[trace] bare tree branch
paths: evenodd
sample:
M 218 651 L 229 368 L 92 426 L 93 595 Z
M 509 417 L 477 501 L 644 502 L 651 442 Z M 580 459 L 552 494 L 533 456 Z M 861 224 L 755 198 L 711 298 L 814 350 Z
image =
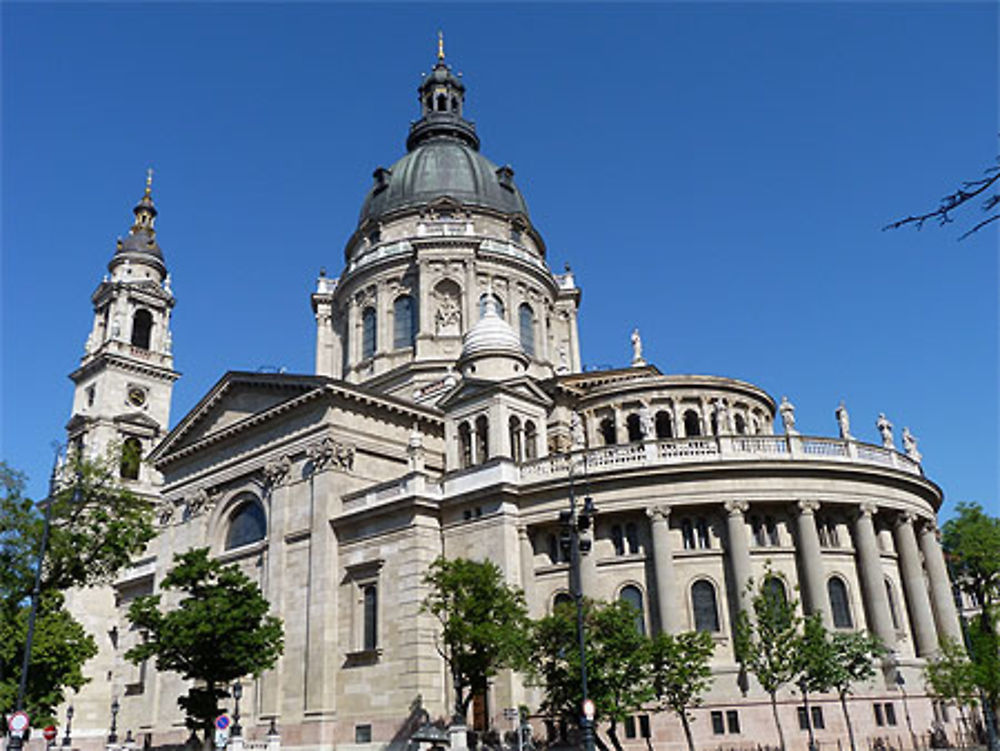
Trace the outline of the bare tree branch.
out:
M 993 166 L 985 170 L 983 178 L 963 182 L 960 188 L 941 199 L 940 204 L 935 210 L 919 215 L 912 215 L 886 225 L 883 230 L 895 229 L 913 223 L 919 231 L 928 220 L 936 220 L 940 227 L 953 222 L 952 213 L 961 207 L 985 193 L 1000 180 L 1000 166 Z M 1000 219 L 1000 214 L 993 214 L 960 236 L 959 240 L 964 239 L 989 224 Z M 986 198 L 981 207 L 984 212 L 993 211 L 1000 203 L 1000 194 L 994 194 Z

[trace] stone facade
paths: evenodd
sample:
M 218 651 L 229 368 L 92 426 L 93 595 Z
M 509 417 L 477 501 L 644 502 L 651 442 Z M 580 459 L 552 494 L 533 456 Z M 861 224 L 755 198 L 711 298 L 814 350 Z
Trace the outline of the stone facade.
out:
M 804 611 L 820 613 L 830 628 L 871 629 L 895 651 L 884 671 L 849 702 L 859 741 L 927 731 L 934 716 L 919 673 L 942 636 L 957 636 L 958 623 L 935 527 L 942 496 L 914 458 L 889 446 L 774 430 L 777 402 L 755 385 L 723 377 L 664 374 L 644 361 L 636 334 L 634 367 L 583 373 L 577 324 L 580 291 L 571 270 L 554 274 L 509 170 L 478 156 L 478 138 L 461 111 L 464 89 L 441 59 L 419 89 L 423 118 L 410 128 L 409 155 L 390 169 L 379 168 L 339 279 L 321 275 L 311 301 L 316 317 L 316 369 L 311 375 L 228 372 L 153 450 L 168 415 L 172 371 L 167 323 L 173 299 L 158 265 L 134 252 L 127 260 L 150 281 L 123 278 L 124 258 L 95 295 L 95 325 L 77 383 L 71 432 L 84 425 L 134 426 L 149 453 L 139 481 L 157 505 L 160 536 L 113 590 L 76 596 L 74 607 L 103 646 L 90 669 L 96 679 L 75 699 L 74 735 L 82 748 L 102 746 L 112 696 L 121 698 L 120 725 L 160 746 L 186 737 L 174 699 L 184 688 L 176 676 L 126 664 L 120 655 L 138 638 L 123 616 L 131 598 L 156 590 L 176 552 L 204 545 L 257 580 L 285 625 L 285 653 L 274 669 L 244 683 L 243 723 L 250 738 L 262 738 L 273 718 L 292 748 L 363 750 L 404 746 L 421 711 L 447 718 L 451 692 L 436 644 L 435 621 L 420 611 L 426 568 L 436 556 L 489 558 L 525 593 L 533 616 L 543 615 L 568 588 L 568 566 L 560 554 L 558 520 L 572 488 L 592 497 L 598 512 L 581 574 L 585 595 L 607 599 L 639 594 L 646 631 L 708 629 L 716 640 L 713 689 L 693 725 L 700 748 L 745 747 L 776 741 L 766 697 L 755 684 L 741 689 L 731 639 L 745 584 L 771 566 L 798 588 Z M 509 672 L 496 678 L 480 711 L 501 728 L 503 707 L 539 704 L 539 695 Z M 123 323 L 142 304 L 153 316 L 152 338 L 142 350 L 109 333 L 106 310 L 120 310 Z M 835 696 L 812 699 L 824 717 L 817 738 L 830 744 L 847 737 Z M 684 742 L 677 718 L 661 713 L 650 721 L 656 749 L 681 749 Z M 805 749 L 796 693 L 783 691 L 780 708 L 791 749 Z M 133 386 L 149 392 L 142 420 L 127 405 Z M 439 170 L 415 174 L 416 157 Z M 90 405 L 86 391 L 98 380 L 100 397 Z M 647 746 L 625 728 L 627 746 Z M 905 679 L 905 698 L 894 681 L 897 669 Z

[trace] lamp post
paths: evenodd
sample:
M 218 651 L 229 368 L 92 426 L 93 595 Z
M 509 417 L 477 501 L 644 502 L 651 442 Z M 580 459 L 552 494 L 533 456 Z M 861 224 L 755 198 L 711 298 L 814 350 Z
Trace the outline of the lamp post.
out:
M 120 705 L 117 697 L 114 697 L 110 706 L 111 714 L 111 724 L 108 739 L 108 744 L 116 744 L 118 740 L 117 733 L 117 715 L 120 709 Z
M 64 736 L 61 743 L 62 747 L 69 747 L 71 744 L 71 724 L 74 712 L 73 706 L 71 705 L 67 707 L 66 714 L 66 726 Z
M 900 670 L 897 661 L 895 673 L 895 682 L 901 693 L 905 717 L 913 746 L 914 749 L 918 749 L 918 742 L 915 734 L 913 728 L 911 716 L 909 712 L 906 692 L 904 688 L 905 682 Z
M 232 694 L 234 698 L 234 706 L 233 723 L 231 731 L 232 736 L 237 737 L 242 736 L 242 729 L 240 723 L 240 717 L 239 702 L 242 696 L 242 684 L 237 680 L 232 687 Z
M 564 527 L 562 535 L 564 541 L 570 542 L 571 588 L 576 607 L 578 645 L 580 654 L 582 699 L 580 727 L 582 732 L 584 751 L 595 751 L 593 720 L 583 708 L 589 704 L 583 610 L 583 598 L 581 552 L 589 550 L 590 540 L 581 541 L 580 532 L 587 530 L 596 511 L 591 496 L 585 498 L 582 513 L 578 514 L 575 493 L 572 458 L 569 469 L 569 493 L 570 509 L 560 513 L 560 519 Z

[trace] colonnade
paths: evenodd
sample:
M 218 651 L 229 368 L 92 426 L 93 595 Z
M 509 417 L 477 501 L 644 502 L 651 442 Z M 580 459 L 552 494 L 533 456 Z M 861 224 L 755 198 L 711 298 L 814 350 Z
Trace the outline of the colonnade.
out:
M 951 584 L 933 520 L 907 512 L 884 510 L 882 514 L 891 515 L 900 574 L 918 656 L 929 656 L 937 652 L 939 641 L 944 638 L 961 640 L 961 631 L 953 598 Z M 861 503 L 853 519 L 853 534 L 857 572 L 861 587 L 866 625 L 891 651 L 897 647 L 898 630 L 893 618 L 874 518 L 880 511 L 873 503 Z M 669 521 L 671 508 L 665 504 L 646 509 L 650 524 L 654 580 L 649 587 L 662 630 L 675 633 L 686 628 L 680 603 L 688 596 L 679 587 Z M 799 577 L 803 591 L 803 605 L 806 614 L 819 613 L 827 627 L 832 629 L 833 619 L 816 520 L 819 501 L 803 500 L 794 505 Z M 736 602 L 741 609 L 749 606 L 747 586 L 753 572 L 746 516 L 751 504 L 741 500 L 730 500 L 722 504 L 726 514 L 726 557 L 737 593 Z M 584 592 L 596 590 L 596 558 L 591 552 L 581 561 L 581 576 Z M 521 535 L 523 571 L 528 572 L 530 541 L 526 533 Z

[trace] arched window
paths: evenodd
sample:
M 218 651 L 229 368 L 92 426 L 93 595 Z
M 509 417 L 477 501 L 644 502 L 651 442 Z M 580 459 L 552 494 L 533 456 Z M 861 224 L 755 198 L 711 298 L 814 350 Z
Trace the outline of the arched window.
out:
M 529 420 L 524 424 L 524 437 L 525 455 L 527 460 L 532 460 L 538 458 L 538 436 L 536 427 L 533 421 Z
M 534 312 L 530 305 L 526 303 L 522 303 L 519 308 L 519 329 L 521 346 L 525 353 L 530 356 L 535 356 L 535 349 Z
M 768 516 L 765 519 L 766 532 L 769 546 L 776 547 L 780 545 L 780 539 L 777 525 L 772 517 Z
M 366 359 L 370 358 L 375 354 L 376 344 L 376 312 L 374 308 L 369 307 L 364 309 L 362 316 L 362 359 Z
M 638 414 L 629 414 L 626 419 L 626 425 L 628 433 L 628 438 L 629 442 L 636 442 L 641 441 L 643 437 L 642 435 L 641 422 Z
M 696 437 L 701 435 L 701 430 L 700 419 L 697 413 L 693 410 L 686 410 L 683 417 L 685 433 L 685 437 Z
M 511 450 L 511 455 L 514 461 L 523 461 L 522 438 L 522 432 L 520 420 L 516 417 L 509 418 L 509 438 Z
M 149 349 L 153 322 L 152 314 L 147 309 L 140 309 L 135 312 L 132 323 L 131 342 L 132 345 L 143 349 Z
M 394 331 L 394 349 L 413 347 L 416 330 L 416 308 L 413 298 L 409 295 L 403 295 L 395 299 L 393 307 Z
M 745 419 L 742 414 L 736 413 L 734 416 L 735 429 L 737 434 L 745 434 L 747 428 Z
M 481 416 L 476 419 L 476 463 L 483 463 L 489 459 L 489 447 L 488 434 L 489 428 L 487 416 Z
M 471 428 L 468 422 L 464 422 L 460 424 L 458 429 L 459 439 L 460 459 L 461 467 L 466 468 L 473 465 Z
M 711 543 L 708 524 L 705 518 L 698 517 L 696 524 L 696 528 L 698 547 L 702 549 L 711 549 Z
M 263 539 L 266 534 L 266 520 L 264 511 L 260 503 L 255 500 L 247 500 L 238 506 L 232 513 L 230 517 L 225 546 L 226 550 L 241 547 Z
M 502 299 L 494 293 L 492 296 L 498 316 L 504 319 L 505 315 L 505 308 Z M 484 315 L 486 307 L 487 296 L 486 292 L 480 296 L 479 303 L 479 312 L 480 318 Z
M 691 588 L 692 611 L 694 618 L 695 630 L 716 633 L 720 631 L 720 620 L 717 607 L 715 589 L 711 582 L 702 579 L 695 582 Z
M 768 576 L 764 582 L 764 592 L 766 597 L 773 602 L 779 602 L 787 605 L 787 594 L 785 586 L 782 580 L 776 576 Z
M 656 435 L 658 439 L 667 439 L 673 437 L 673 428 L 671 414 L 665 411 L 658 411 L 655 417 L 655 425 Z
M 628 522 L 625 527 L 625 537 L 629 554 L 638 554 L 640 550 L 637 525 L 633 522 Z
M 573 604 L 573 599 L 571 595 L 565 592 L 560 592 L 555 595 L 553 602 L 553 610 L 567 607 Z
M 894 592 L 894 588 L 890 580 L 886 577 L 885 582 L 886 597 L 888 602 L 893 628 L 897 630 L 901 629 L 897 604 Z
M 828 580 L 827 588 L 832 613 L 833 625 L 837 628 L 853 628 L 853 621 L 851 615 L 846 585 L 841 578 L 833 577 Z
M 616 442 L 616 432 L 614 422 L 611 417 L 605 417 L 600 422 L 599 429 L 603 439 L 604 445 L 614 445 Z
M 447 96 L 444 94 L 439 94 L 437 97 L 437 111 L 441 112 L 445 112 L 447 109 Z
M 645 620 L 643 604 L 643 596 L 641 590 L 637 587 L 633 585 L 628 585 L 620 591 L 619 599 L 631 605 L 636 612 L 635 621 L 636 630 L 641 634 L 645 634 Z
M 142 454 L 142 448 L 141 443 L 137 437 L 128 437 L 122 444 L 120 463 L 120 477 L 123 479 L 138 480 Z
M 719 435 L 719 428 L 718 419 L 717 415 L 713 412 L 710 416 L 710 435 Z

